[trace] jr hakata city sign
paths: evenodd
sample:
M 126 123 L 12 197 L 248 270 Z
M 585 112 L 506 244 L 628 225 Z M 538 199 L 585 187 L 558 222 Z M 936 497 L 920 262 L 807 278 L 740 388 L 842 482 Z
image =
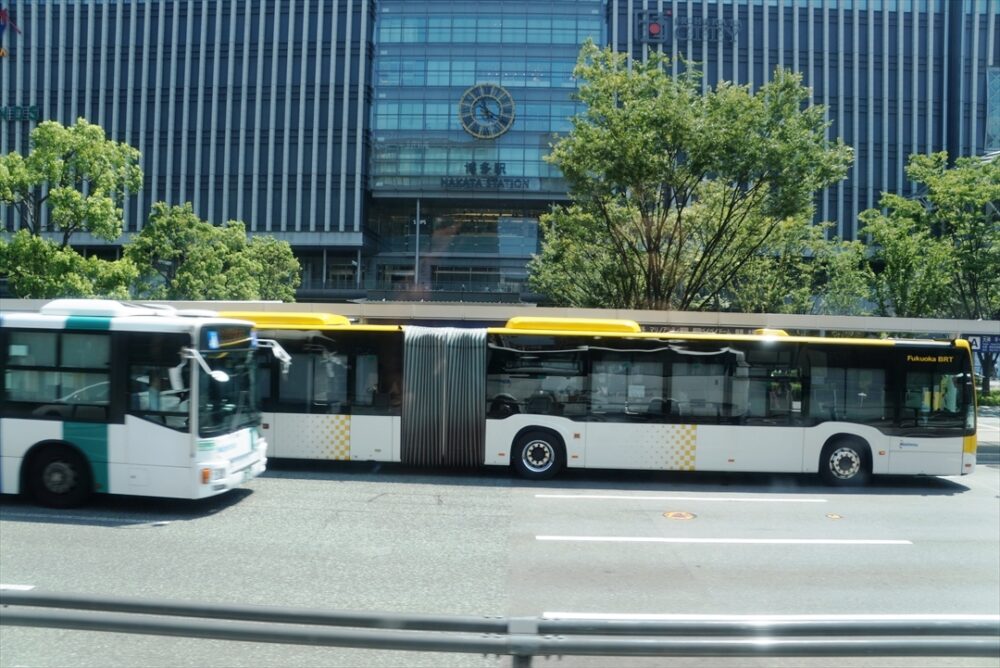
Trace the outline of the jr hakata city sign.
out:
M 651 44 L 662 44 L 669 43 L 672 37 L 676 42 L 700 41 L 721 42 L 736 42 L 740 27 L 740 22 L 734 19 L 727 19 L 696 17 L 673 17 L 671 12 L 654 12 L 644 11 L 638 13 L 639 42 Z

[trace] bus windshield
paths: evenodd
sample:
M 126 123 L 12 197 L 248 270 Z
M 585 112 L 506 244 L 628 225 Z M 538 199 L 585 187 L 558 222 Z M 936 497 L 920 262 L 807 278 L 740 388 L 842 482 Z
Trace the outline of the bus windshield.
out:
M 204 359 L 213 371 L 224 371 L 229 381 L 220 382 L 212 378 L 206 373 L 199 374 L 199 435 L 203 437 L 215 436 L 260 424 L 261 420 L 255 387 L 254 349 L 221 351 L 201 351 Z

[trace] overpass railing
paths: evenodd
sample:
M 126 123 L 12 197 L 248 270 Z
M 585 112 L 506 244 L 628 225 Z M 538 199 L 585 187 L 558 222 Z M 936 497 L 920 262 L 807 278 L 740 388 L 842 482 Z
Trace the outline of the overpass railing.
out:
M 549 617 L 492 617 L 389 614 L 86 596 L 13 590 L 0 592 L 0 625 L 53 628 L 238 641 L 387 650 L 448 652 L 512 656 L 514 667 L 528 667 L 535 656 L 746 657 L 1000 657 L 1000 615 L 869 615 L 805 616 L 675 615 L 606 619 L 583 616 Z

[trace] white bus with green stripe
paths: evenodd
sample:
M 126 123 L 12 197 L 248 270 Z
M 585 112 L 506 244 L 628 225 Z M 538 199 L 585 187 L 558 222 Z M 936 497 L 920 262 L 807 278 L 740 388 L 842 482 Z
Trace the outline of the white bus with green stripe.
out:
M 66 299 L 50 302 L 37 313 L 19 312 L 0 314 L 0 373 L 3 383 L 0 405 L 0 493 L 27 493 L 44 506 L 71 507 L 84 503 L 94 492 L 170 498 L 199 499 L 226 492 L 265 471 L 267 443 L 261 433 L 253 361 L 258 342 L 250 323 L 202 312 L 186 314 L 167 307 L 138 306 L 111 301 Z

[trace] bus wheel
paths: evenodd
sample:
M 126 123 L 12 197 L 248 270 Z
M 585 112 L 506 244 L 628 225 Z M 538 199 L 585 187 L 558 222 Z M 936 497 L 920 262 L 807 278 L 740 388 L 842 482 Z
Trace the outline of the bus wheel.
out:
M 866 484 L 870 478 L 871 470 L 870 457 L 866 447 L 853 440 L 841 439 L 827 444 L 823 449 L 820 459 L 819 471 L 821 478 L 826 484 L 844 486 L 856 486 Z
M 90 471 L 85 460 L 75 451 L 67 447 L 55 446 L 45 449 L 32 458 L 28 474 L 28 489 L 35 500 L 42 505 L 55 508 L 68 508 L 80 506 L 92 495 L 93 487 Z
M 562 441 L 556 436 L 546 432 L 530 432 L 520 437 L 516 443 L 513 452 L 513 465 L 520 476 L 530 479 L 549 479 L 556 475 L 564 465 L 565 456 Z

